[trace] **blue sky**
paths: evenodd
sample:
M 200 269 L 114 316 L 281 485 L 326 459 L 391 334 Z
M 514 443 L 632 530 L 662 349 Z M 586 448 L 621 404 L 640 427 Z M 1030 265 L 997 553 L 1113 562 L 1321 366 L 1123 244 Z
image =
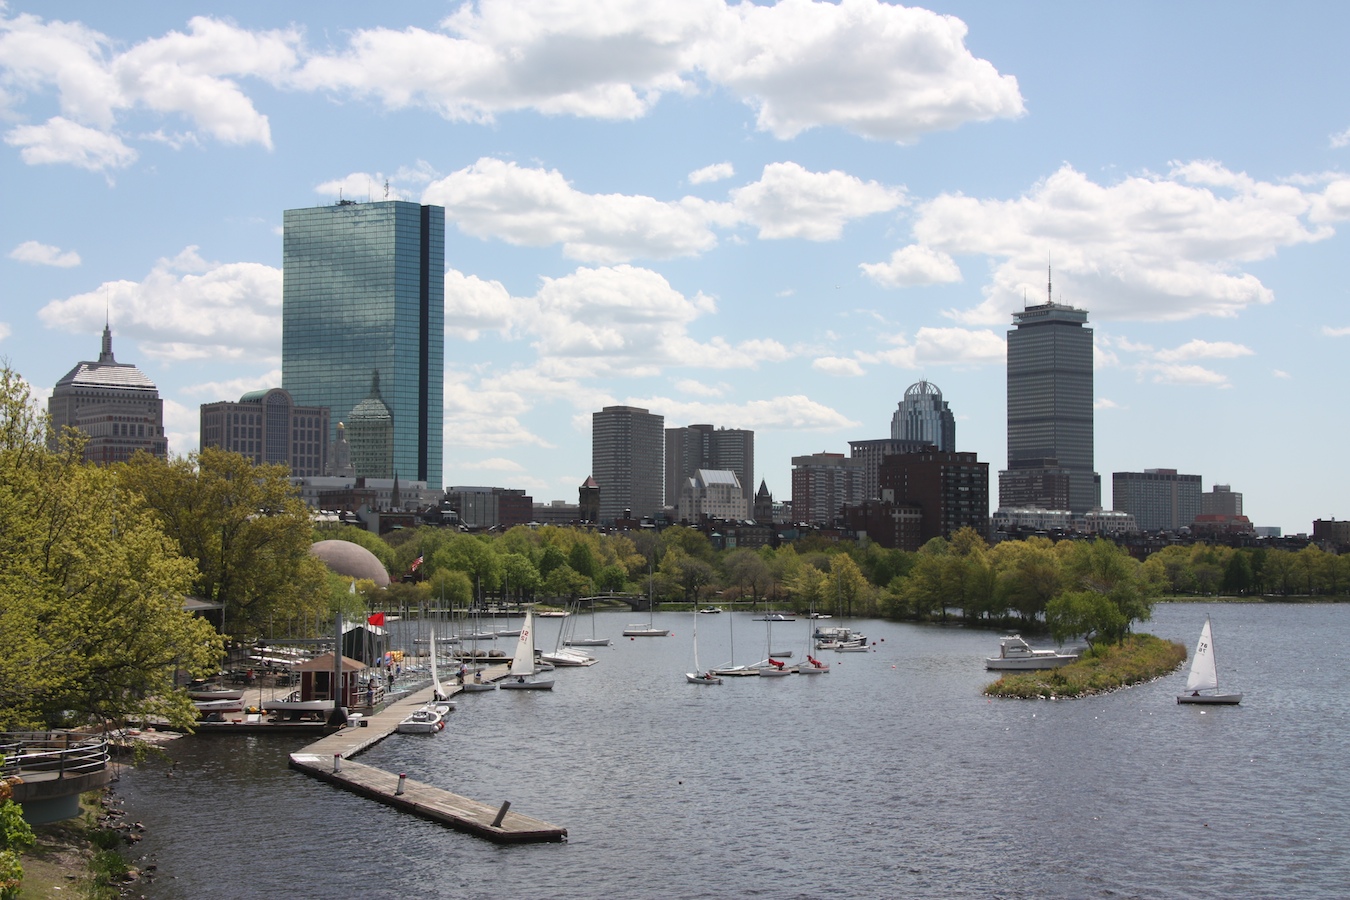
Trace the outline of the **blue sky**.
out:
M 756 430 L 756 473 L 779 498 L 790 496 L 790 458 L 885 436 L 906 386 L 924 377 L 940 386 L 957 417 L 957 444 L 998 470 L 1006 464 L 1004 341 L 1014 308 L 1045 298 L 1047 259 L 1053 263 L 1055 300 L 1088 309 L 1096 345 L 1096 465 L 1110 506 L 1110 472 L 1172 467 L 1242 492 L 1252 521 L 1301 533 L 1317 518 L 1350 517 L 1350 486 L 1341 474 L 1348 429 L 1338 390 L 1349 345 L 1350 61 L 1342 50 L 1350 13 L 1342 3 L 1300 4 L 1278 13 L 1257 3 L 1022 4 L 961 2 L 906 8 L 869 0 L 760 4 L 491 0 L 375 10 L 370 4 L 105 4 L 0 2 L 0 198 L 0 354 L 43 395 L 79 360 L 94 358 L 109 305 L 118 360 L 136 362 L 162 389 L 172 453 L 197 449 L 198 405 L 280 383 L 281 222 L 283 209 L 388 195 L 447 207 L 445 483 L 526 487 L 538 501 L 572 499 L 590 468 L 590 413 L 620 402 L 663 413 L 668 427 L 704 422 Z

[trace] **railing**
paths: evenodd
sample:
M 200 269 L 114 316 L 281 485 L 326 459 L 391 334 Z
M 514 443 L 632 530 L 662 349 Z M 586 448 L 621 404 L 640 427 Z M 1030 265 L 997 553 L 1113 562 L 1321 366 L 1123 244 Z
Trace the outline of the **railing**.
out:
M 0 732 L 0 754 L 5 758 L 0 768 L 0 775 L 29 778 L 37 776 L 45 780 L 79 776 L 105 770 L 109 759 L 107 739 L 100 735 L 88 735 L 76 732 L 50 731 L 46 732 Z

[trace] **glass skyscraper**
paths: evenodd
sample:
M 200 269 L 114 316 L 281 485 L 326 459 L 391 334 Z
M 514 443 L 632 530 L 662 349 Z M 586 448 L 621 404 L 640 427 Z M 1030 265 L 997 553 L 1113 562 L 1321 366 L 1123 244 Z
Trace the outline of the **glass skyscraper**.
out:
M 1037 507 L 1085 512 L 1100 506 L 1100 482 L 1094 467 L 1093 403 L 1093 330 L 1086 327 L 1087 311 L 1051 302 L 1013 312 L 1015 327 L 1007 334 L 1007 426 L 1008 470 L 1000 473 L 1000 507 Z
M 393 419 L 393 469 L 401 479 L 423 481 L 432 489 L 442 486 L 444 327 L 444 208 L 400 201 L 357 203 L 345 200 L 330 206 L 288 210 L 284 212 L 283 386 L 299 405 L 329 407 L 332 428 L 349 419 L 354 408 L 369 395 L 373 373 L 378 373 L 381 397 Z
M 892 417 L 891 438 L 895 440 L 923 441 L 933 445 L 940 451 L 955 452 L 955 419 L 939 387 L 925 380 L 911 385 L 905 392 L 903 400 Z

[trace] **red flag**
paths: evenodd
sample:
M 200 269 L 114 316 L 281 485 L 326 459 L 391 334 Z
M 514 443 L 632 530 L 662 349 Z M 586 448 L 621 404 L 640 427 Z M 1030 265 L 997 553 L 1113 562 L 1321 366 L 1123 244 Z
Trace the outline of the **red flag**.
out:
M 375 626 L 385 626 L 385 616 L 383 612 L 379 612 L 368 616 L 368 624 Z
M 420 555 L 412 562 L 410 570 L 414 572 L 418 569 L 423 562 L 425 558 L 421 555 Z

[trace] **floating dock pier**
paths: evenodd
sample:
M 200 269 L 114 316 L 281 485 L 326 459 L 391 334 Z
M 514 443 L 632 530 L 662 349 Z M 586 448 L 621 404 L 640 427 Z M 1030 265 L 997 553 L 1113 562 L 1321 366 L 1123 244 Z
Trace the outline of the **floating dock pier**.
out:
M 362 720 L 359 727 L 346 727 L 290 755 L 289 766 L 310 776 L 393 807 L 498 843 L 560 842 L 567 839 L 567 829 L 510 810 L 509 800 L 496 807 L 417 781 L 350 760 L 355 756 L 394 733 L 398 723 L 412 711 L 433 700 L 433 688 L 427 687 Z M 507 666 L 500 666 L 483 672 L 491 681 L 506 676 Z M 460 692 L 459 686 L 442 684 L 452 697 Z

